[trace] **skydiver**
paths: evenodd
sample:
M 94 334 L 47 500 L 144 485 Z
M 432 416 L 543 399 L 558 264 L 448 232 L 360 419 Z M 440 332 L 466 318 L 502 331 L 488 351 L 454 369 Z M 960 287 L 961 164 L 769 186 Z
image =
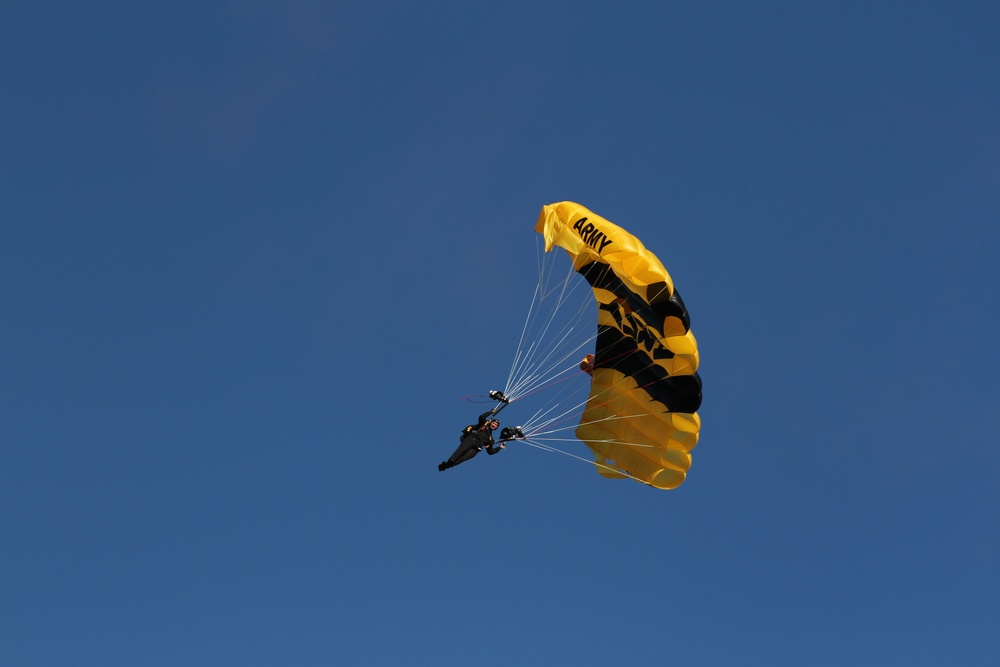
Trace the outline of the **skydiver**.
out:
M 492 410 L 480 415 L 476 424 L 467 426 L 460 437 L 460 444 L 450 458 L 438 465 L 438 470 L 443 471 L 473 458 L 477 453 L 485 448 L 487 454 L 491 456 L 506 448 L 503 442 L 496 446 L 491 433 L 500 426 L 500 422 L 493 416 L 496 411 Z

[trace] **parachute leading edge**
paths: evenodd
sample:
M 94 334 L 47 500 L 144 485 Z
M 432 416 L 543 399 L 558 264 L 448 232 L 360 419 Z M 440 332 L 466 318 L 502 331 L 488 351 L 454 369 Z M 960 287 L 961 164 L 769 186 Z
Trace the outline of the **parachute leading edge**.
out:
M 563 202 L 544 206 L 535 229 L 543 235 L 546 252 L 558 245 L 570 255 L 575 270 L 588 280 L 598 304 L 598 333 L 592 368 L 592 381 L 588 401 L 575 435 L 593 451 L 598 472 L 606 477 L 632 477 L 661 489 L 674 489 L 684 481 L 700 429 L 701 380 L 698 374 L 699 353 L 686 308 L 662 262 L 639 241 L 625 230 L 574 202 Z

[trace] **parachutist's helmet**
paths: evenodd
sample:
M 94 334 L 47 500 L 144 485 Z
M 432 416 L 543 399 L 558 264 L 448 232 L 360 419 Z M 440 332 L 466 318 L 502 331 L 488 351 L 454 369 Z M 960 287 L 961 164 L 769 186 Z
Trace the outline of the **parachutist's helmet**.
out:
M 498 428 L 499 428 L 500 424 L 499 420 L 494 419 L 490 421 L 489 421 L 487 425 L 487 426 L 490 430 L 494 430 Z

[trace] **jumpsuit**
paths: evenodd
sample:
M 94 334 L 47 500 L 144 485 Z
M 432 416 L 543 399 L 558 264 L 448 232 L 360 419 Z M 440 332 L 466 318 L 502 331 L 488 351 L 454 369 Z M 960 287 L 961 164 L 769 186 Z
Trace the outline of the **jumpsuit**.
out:
M 477 424 L 467 426 L 460 438 L 460 443 L 458 447 L 448 460 L 441 463 L 437 468 L 441 471 L 453 467 L 472 458 L 485 447 L 488 455 L 492 455 L 501 451 L 503 447 L 495 447 L 491 429 L 488 426 L 492 413 L 488 412 L 480 416 Z

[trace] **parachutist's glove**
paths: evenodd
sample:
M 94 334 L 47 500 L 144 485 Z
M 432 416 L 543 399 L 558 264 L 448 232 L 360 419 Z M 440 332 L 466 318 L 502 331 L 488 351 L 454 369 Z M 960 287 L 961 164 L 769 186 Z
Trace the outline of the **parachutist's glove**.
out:
M 489 397 L 502 403 L 508 403 L 509 401 L 502 392 L 495 390 L 491 390 L 489 393 Z

